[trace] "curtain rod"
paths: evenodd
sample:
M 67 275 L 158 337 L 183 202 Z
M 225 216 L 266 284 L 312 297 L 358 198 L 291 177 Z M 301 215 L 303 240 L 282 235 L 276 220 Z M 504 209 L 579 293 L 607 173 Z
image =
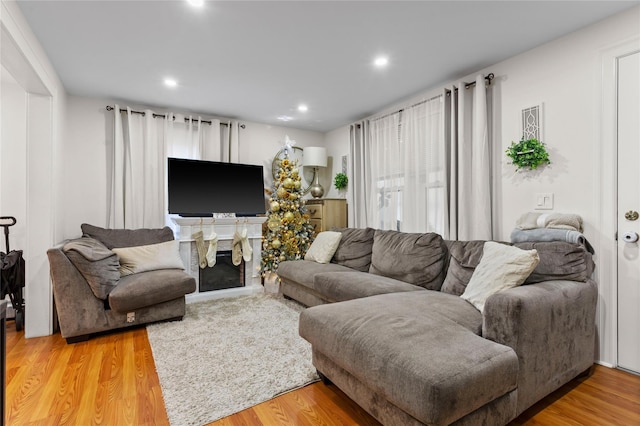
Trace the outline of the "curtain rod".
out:
M 403 112 L 405 108 L 400 109 L 372 119 L 370 121 L 374 121 L 391 116 L 391 115 Z M 438 95 L 429 99 L 418 102 L 409 106 L 408 108 L 412 108 L 420 105 L 435 99 L 443 95 Z M 490 85 L 495 76 L 493 73 L 489 73 L 488 75 L 484 77 L 488 84 Z M 465 83 L 464 87 L 467 89 L 476 85 L 476 81 L 469 83 Z M 451 90 L 445 89 L 448 97 Z M 357 124 L 358 128 L 361 125 Z M 458 90 L 457 88 L 454 90 Z
M 166 118 L 166 114 L 160 114 L 152 113 L 153 118 Z M 131 110 L 131 113 L 136 114 L 147 115 L 144 111 Z M 115 108 L 107 104 L 106 109 L 107 111 L 111 111 L 115 109 Z M 200 120 L 201 123 L 212 124 L 212 121 L 208 120 Z M 226 126 L 230 125 L 226 122 L 220 122 L 220 125 Z M 239 127 L 245 130 L 245 124 L 240 124 Z M 127 112 L 127 109 L 120 108 L 120 112 Z M 191 119 L 185 117 L 184 121 L 187 122 Z M 190 121 L 198 121 L 192 119 Z M 174 119 L 175 121 L 175 116 Z

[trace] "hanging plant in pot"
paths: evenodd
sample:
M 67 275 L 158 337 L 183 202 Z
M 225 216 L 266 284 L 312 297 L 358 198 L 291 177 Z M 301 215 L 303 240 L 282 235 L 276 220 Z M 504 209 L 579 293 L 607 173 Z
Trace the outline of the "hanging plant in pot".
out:
M 522 169 L 527 169 L 534 170 L 544 164 L 550 164 L 551 162 L 547 151 L 544 144 L 536 139 L 530 139 L 526 140 L 522 139 L 518 143 L 512 142 L 508 149 L 506 151 L 507 156 L 512 159 L 512 164 L 516 165 L 516 172 Z

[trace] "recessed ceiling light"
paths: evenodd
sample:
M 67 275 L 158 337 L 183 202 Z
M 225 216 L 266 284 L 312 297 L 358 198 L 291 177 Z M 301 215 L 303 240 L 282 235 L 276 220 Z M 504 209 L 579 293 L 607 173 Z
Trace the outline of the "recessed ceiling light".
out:
M 195 7 L 200 7 L 204 5 L 204 0 L 187 0 L 189 4 L 190 4 Z
M 167 78 L 164 80 L 164 84 L 169 87 L 176 87 L 177 85 L 177 81 L 173 79 L 169 78 Z
M 280 121 L 286 122 L 294 120 L 293 119 L 293 117 L 284 115 L 280 116 L 279 116 L 276 118 Z
M 303 112 L 307 112 L 308 110 L 308 106 L 304 104 L 302 104 L 298 106 L 298 111 Z
M 380 57 L 376 57 L 374 61 L 374 65 L 379 68 L 382 68 L 388 65 L 389 59 L 388 61 L 388 57 L 384 56 L 378 56 Z

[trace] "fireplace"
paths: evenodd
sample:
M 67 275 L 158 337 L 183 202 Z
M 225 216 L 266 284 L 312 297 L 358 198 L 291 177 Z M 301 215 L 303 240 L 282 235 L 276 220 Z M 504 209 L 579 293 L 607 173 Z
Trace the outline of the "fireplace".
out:
M 244 260 L 237 266 L 232 263 L 232 251 L 218 251 L 216 255 L 216 264 L 212 267 L 201 268 L 199 274 L 199 293 L 210 291 L 241 287 L 245 286 L 245 269 Z
M 180 255 L 184 263 L 186 272 L 196 279 L 196 292 L 186 295 L 187 303 L 209 300 L 222 297 L 231 297 L 264 292 L 261 282 L 260 268 L 262 241 L 262 226 L 267 217 L 227 218 L 186 218 L 173 217 L 172 220 L 176 226 L 174 230 L 176 238 L 180 241 Z M 214 232 L 218 235 L 217 256 L 216 265 L 212 268 L 200 269 L 196 243 L 192 235 L 198 231 L 203 231 L 205 244 L 208 244 L 208 237 Z M 245 228 L 253 251 L 251 260 L 242 262 L 238 267 L 232 264 L 230 255 L 232 248 L 232 243 L 235 232 L 242 232 Z M 222 271 L 223 278 L 214 278 L 218 271 Z

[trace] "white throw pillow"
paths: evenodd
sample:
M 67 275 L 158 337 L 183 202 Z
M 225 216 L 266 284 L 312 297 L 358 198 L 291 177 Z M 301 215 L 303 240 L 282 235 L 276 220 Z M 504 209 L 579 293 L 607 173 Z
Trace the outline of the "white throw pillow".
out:
M 484 244 L 482 257 L 461 297 L 471 303 L 479 310 L 483 312 L 485 302 L 489 296 L 498 292 L 521 285 L 536 267 L 540 260 L 536 249 L 524 250 L 519 248 L 489 241 Z
M 315 261 L 319 263 L 329 263 L 331 260 L 339 245 L 342 235 L 340 232 L 330 231 L 325 231 L 318 234 L 304 257 L 305 260 Z
M 148 245 L 111 249 L 117 254 L 120 264 L 120 275 L 124 276 L 147 271 L 163 269 L 185 269 L 179 253 L 179 241 L 174 240 L 161 243 Z

